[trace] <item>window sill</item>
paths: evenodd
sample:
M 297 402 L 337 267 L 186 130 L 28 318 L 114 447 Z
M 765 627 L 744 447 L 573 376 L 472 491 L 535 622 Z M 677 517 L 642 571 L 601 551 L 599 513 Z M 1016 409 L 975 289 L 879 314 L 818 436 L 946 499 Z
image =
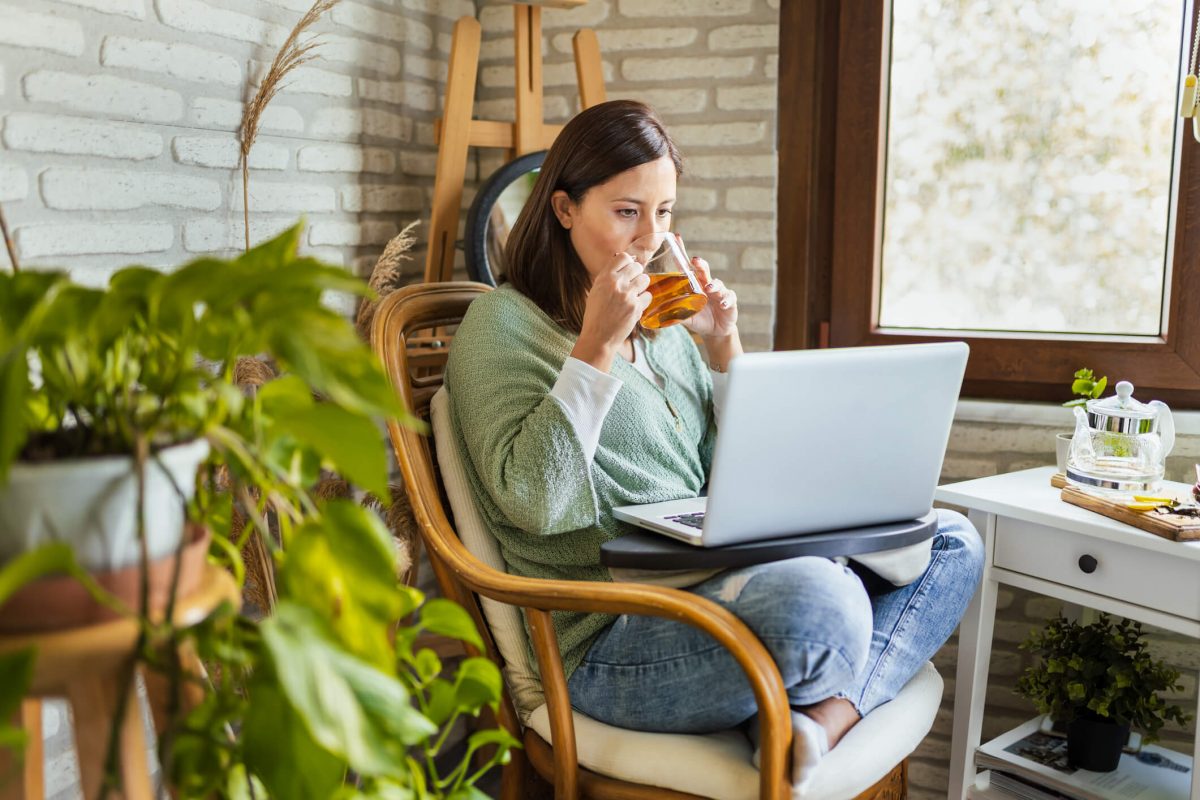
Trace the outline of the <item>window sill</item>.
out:
M 1007 402 L 983 400 L 960 399 L 955 414 L 955 422 L 981 422 L 986 423 L 1053 427 L 1068 431 L 1073 430 L 1074 424 L 1072 410 L 1056 404 L 1025 402 Z M 1177 435 L 1200 435 L 1200 411 L 1173 411 Z

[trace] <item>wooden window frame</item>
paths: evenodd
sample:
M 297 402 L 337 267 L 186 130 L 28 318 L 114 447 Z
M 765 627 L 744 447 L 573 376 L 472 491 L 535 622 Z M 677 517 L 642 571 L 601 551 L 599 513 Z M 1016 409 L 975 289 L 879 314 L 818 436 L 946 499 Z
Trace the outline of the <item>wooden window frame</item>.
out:
M 779 68 L 779 160 L 776 349 L 890 344 L 961 339 L 972 347 L 962 395 L 983 398 L 1061 401 L 1067 399 L 1072 371 L 1086 365 L 1111 380 L 1133 380 L 1141 399 L 1157 398 L 1181 408 L 1200 408 L 1200 195 L 1200 157 L 1187 120 L 1177 120 L 1177 135 L 1183 138 L 1166 336 L 1137 338 L 1055 335 L 904 332 L 879 330 L 877 321 L 879 216 L 882 181 L 883 38 L 887 3 L 883 0 L 789 0 L 781 4 Z

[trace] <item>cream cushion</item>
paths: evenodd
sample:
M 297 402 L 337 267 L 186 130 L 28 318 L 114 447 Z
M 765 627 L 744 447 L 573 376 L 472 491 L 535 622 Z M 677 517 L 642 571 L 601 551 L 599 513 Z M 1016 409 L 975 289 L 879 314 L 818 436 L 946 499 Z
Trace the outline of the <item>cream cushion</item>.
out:
M 487 528 L 473 500 L 469 482 L 453 430 L 447 390 L 442 386 L 431 399 L 430 416 L 442 480 L 451 508 L 458 536 L 468 551 L 485 564 L 501 572 L 507 572 L 497 541 Z M 521 613 L 517 607 L 480 596 L 482 610 L 497 647 L 505 663 L 503 671 L 506 684 L 518 713 L 524 722 L 534 709 L 545 704 L 540 681 L 532 665 L 527 646 L 527 635 Z
M 649 733 L 613 727 L 573 711 L 579 764 L 604 776 L 725 800 L 757 797 L 759 772 L 753 765 L 750 742 L 740 730 L 703 735 Z M 931 728 L 942 698 L 942 679 L 931 664 L 926 664 L 892 701 L 876 709 L 851 730 L 823 760 L 810 786 L 796 800 L 849 800 L 876 783 L 916 748 Z M 506 569 L 497 543 L 486 527 L 474 503 L 450 419 L 448 392 L 442 387 L 431 400 L 431 420 L 442 479 L 460 539 L 472 554 L 500 572 Z M 548 711 L 540 683 L 528 656 L 526 631 L 518 608 L 481 596 L 482 610 L 505 664 L 504 678 L 521 719 L 545 740 L 552 743 Z
M 579 764 L 594 772 L 614 778 L 725 800 L 748 800 L 758 797 L 759 773 L 752 763 L 752 751 L 748 738 L 737 730 L 705 735 L 687 735 L 639 732 L 606 725 L 575 711 L 573 716 Z M 795 800 L 850 800 L 872 786 L 916 749 L 931 728 L 942 698 L 943 681 L 931 663 L 927 663 L 891 702 L 881 705 L 857 724 L 822 761 L 807 789 L 794 795 Z M 532 713 L 527 724 L 548 742 L 552 742 L 547 706 L 543 705 Z

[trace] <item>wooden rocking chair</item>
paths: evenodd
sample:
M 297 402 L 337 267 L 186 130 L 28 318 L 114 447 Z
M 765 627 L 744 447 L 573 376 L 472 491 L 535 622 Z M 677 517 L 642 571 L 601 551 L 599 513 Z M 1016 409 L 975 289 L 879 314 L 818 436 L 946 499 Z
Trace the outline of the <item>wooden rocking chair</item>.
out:
M 554 787 L 557 800 L 586 797 L 618 800 L 757 797 L 778 800 L 795 796 L 788 778 L 792 734 L 787 696 L 779 673 L 766 648 L 741 621 L 720 606 L 681 590 L 631 583 L 593 583 L 531 579 L 506 574 L 496 542 L 486 533 L 470 499 L 463 468 L 447 431 L 446 397 L 437 363 L 444 363 L 447 346 L 426 333 L 458 324 L 472 301 L 491 287 L 470 282 L 443 282 L 403 287 L 382 301 L 373 322 L 372 342 L 397 390 L 409 408 L 427 421 L 432 413 L 435 437 L 444 451 L 435 456 L 432 438 L 389 421 L 389 430 L 410 502 L 442 592 L 469 610 L 481 631 L 489 657 L 503 668 L 507 685 L 498 720 L 526 746 L 503 771 L 501 797 L 510 800 L 522 797 L 529 764 Z M 747 737 L 736 731 L 700 736 L 645 733 L 609 727 L 572 710 L 550 613 L 557 609 L 668 617 L 700 628 L 731 652 L 744 671 L 757 699 L 761 729 L 761 771 L 752 767 Z M 896 698 L 861 721 L 824 760 L 802 800 L 906 797 L 906 758 L 927 733 L 941 700 L 942 681 L 929 665 Z M 525 614 L 538 667 L 536 674 L 529 666 L 518 608 Z M 458 524 L 447 513 L 448 501 Z

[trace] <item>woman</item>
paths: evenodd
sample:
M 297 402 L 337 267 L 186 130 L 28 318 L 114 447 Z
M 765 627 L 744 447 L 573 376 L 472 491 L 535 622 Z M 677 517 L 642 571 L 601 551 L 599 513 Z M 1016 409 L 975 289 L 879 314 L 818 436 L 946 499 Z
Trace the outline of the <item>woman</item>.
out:
M 707 481 L 727 366 L 740 353 L 737 299 L 700 258 L 692 260 L 709 302 L 687 322 L 649 334 L 637 324 L 649 301 L 648 278 L 626 250 L 637 236 L 669 230 L 682 158 L 656 115 L 643 104 L 617 100 L 588 109 L 570 121 L 555 142 L 506 246 L 507 284 L 473 302 L 455 338 L 446 373 L 452 417 L 476 501 L 513 574 L 542 578 L 611 581 L 598 556 L 601 544 L 630 530 L 612 516 L 611 508 L 696 496 Z M 865 714 L 892 698 L 952 633 L 979 579 L 983 554 L 978 535 L 961 515 L 941 511 L 938 532 L 915 580 L 898 587 L 822 558 L 801 558 L 724 572 L 689 589 L 727 608 L 744 621 L 771 651 L 788 689 L 796 737 L 793 782 L 802 785 L 820 758 Z M 680 623 L 657 618 L 561 612 L 553 615 L 573 705 L 589 716 L 624 728 L 679 732 L 719 731 L 745 722 L 756 713 L 753 692 L 731 655 L 702 633 Z M 703 359 L 688 331 L 703 339 Z

